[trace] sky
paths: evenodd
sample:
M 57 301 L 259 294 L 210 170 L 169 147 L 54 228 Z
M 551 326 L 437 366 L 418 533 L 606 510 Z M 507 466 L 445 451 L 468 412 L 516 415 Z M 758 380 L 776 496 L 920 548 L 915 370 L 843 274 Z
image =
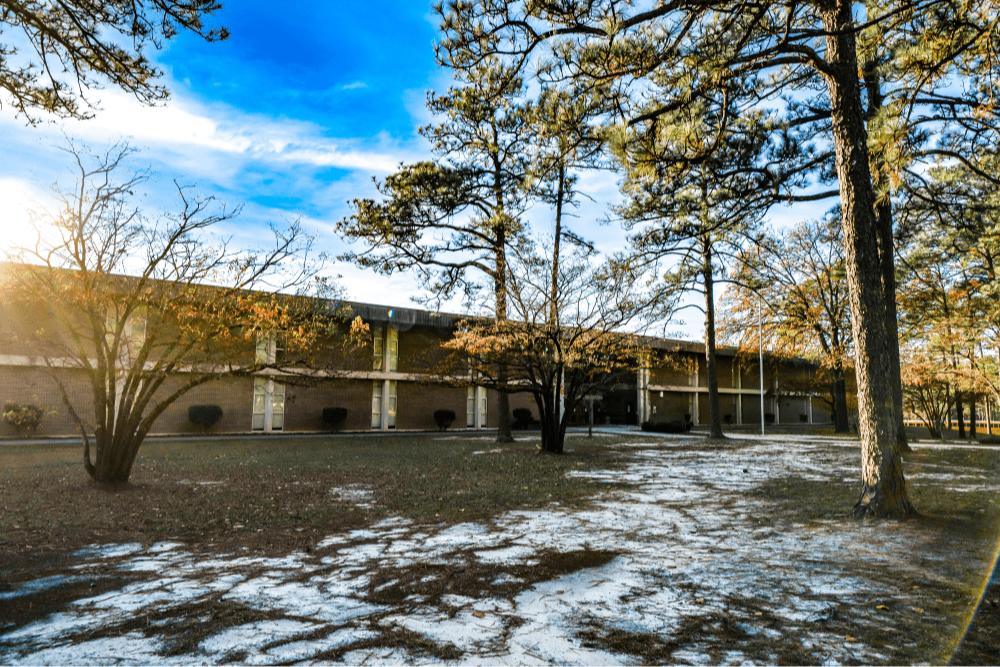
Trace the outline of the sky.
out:
M 0 110 L 0 242 L 6 247 L 23 240 L 29 210 L 49 205 L 52 185 L 73 183 L 65 147 L 68 138 L 99 153 L 123 139 L 139 150 L 132 167 L 149 166 L 154 173 L 145 200 L 151 210 L 178 210 L 174 179 L 231 206 L 244 205 L 240 218 L 219 231 L 239 247 L 261 247 L 268 224 L 300 219 L 319 249 L 333 258 L 349 248 L 334 232 L 335 223 L 350 214 L 348 199 L 378 196 L 372 178 L 383 179 L 400 164 L 433 157 L 418 128 L 434 120 L 424 106 L 427 90 L 447 90 L 452 76 L 435 63 L 433 44 L 437 37 L 437 17 L 427 3 L 399 0 L 377 4 L 302 2 L 293 7 L 255 0 L 231 0 L 216 17 L 232 34 L 224 43 L 208 43 L 184 34 L 149 54 L 165 74 L 161 81 L 172 94 L 167 104 L 151 109 L 112 87 L 93 93 L 100 109 L 87 121 L 47 121 L 31 128 L 6 105 Z M 400 307 L 413 306 L 412 298 L 423 294 L 411 275 L 382 276 L 332 259 L 324 272 L 337 276 L 349 299 Z M 570 224 L 605 253 L 624 247 L 626 235 L 618 226 L 598 223 L 618 194 L 614 175 L 585 176 L 580 187 L 589 197 Z M 701 340 L 702 316 L 688 310 L 665 334 Z M 543 233 L 551 223 L 552 213 L 540 206 L 527 212 L 528 223 Z M 458 301 L 444 304 L 446 310 L 460 310 Z

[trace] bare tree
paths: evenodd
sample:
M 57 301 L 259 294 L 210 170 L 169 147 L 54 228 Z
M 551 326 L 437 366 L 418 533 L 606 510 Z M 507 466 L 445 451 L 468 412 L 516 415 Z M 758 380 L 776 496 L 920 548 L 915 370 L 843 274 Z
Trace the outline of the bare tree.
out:
M 587 398 L 610 391 L 614 386 L 632 379 L 647 353 L 637 335 L 622 331 L 640 318 L 648 304 L 637 297 L 632 275 L 611 264 L 598 266 L 593 263 L 593 251 L 578 245 L 573 253 L 563 257 L 557 269 L 556 290 L 552 289 L 554 257 L 518 254 L 511 258 L 508 285 L 508 301 L 512 316 L 506 320 L 471 320 L 461 323 L 452 340 L 445 345 L 456 352 L 450 362 L 459 372 L 470 367 L 477 383 L 510 393 L 531 393 L 539 411 L 543 452 L 562 453 L 569 416 Z
M 832 216 L 822 220 L 801 223 L 783 234 L 765 233 L 751 246 L 739 254 L 731 272 L 731 287 L 725 294 L 722 329 L 726 338 L 744 349 L 756 350 L 761 343 L 758 331 L 763 328 L 768 350 L 781 355 L 813 358 L 830 371 L 836 432 L 848 432 L 846 383 L 852 366 L 852 353 L 849 305 L 843 247 L 839 221 Z
M 83 438 L 85 470 L 102 485 L 125 483 L 144 438 L 167 407 L 193 388 L 225 377 L 249 376 L 263 372 L 303 373 L 317 344 L 342 339 L 344 313 L 328 312 L 327 301 L 306 297 L 306 292 L 328 296 L 333 286 L 317 278 L 309 253 L 311 241 L 294 222 L 285 229 L 274 227 L 275 245 L 264 252 L 244 252 L 230 249 L 225 238 L 211 245 L 205 232 L 239 214 L 178 184 L 181 209 L 153 222 L 133 202 L 136 191 L 148 178 L 148 172 L 125 170 L 133 151 L 118 145 L 102 156 L 89 156 L 71 146 L 76 180 L 72 189 L 53 188 L 57 206 L 35 214 L 37 242 L 12 254 L 3 278 L 3 294 L 22 343 L 43 360 Z M 261 341 L 267 341 L 281 335 L 284 358 L 259 353 Z M 83 375 L 89 391 L 82 392 L 72 384 Z M 96 457 L 91 461 L 91 433 Z

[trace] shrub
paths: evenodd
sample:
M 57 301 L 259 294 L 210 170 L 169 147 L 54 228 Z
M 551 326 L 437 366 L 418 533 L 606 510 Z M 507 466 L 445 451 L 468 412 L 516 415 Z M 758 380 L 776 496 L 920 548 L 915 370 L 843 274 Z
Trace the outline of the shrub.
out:
M 4 405 L 2 417 L 4 422 L 15 427 L 23 438 L 31 438 L 44 418 L 48 414 L 56 414 L 55 410 L 48 410 L 32 403 L 21 405 L 8 401 Z
M 774 424 L 775 422 L 775 415 L 772 413 L 765 413 L 764 415 L 765 423 L 768 424 Z
M 533 417 L 530 409 L 526 408 L 515 408 L 512 412 L 514 422 L 512 426 L 516 429 L 525 429 L 533 423 Z
M 433 414 L 434 420 L 440 430 L 445 430 L 456 420 L 456 414 L 454 410 L 446 409 L 438 409 Z
M 682 434 L 687 433 L 690 429 L 690 422 L 686 422 L 681 420 L 673 420 L 664 422 L 656 422 L 648 421 L 642 422 L 641 426 L 642 430 L 648 432 L 674 434 Z
M 188 408 L 188 415 L 189 421 L 200 427 L 205 433 L 222 418 L 223 412 L 222 408 L 217 405 L 193 405 Z
M 322 410 L 322 421 L 330 430 L 334 430 L 342 424 L 346 419 L 347 413 L 347 409 L 342 407 L 329 407 Z
M 977 433 L 976 439 L 979 444 L 1000 445 L 1000 436 L 996 435 L 980 434 Z

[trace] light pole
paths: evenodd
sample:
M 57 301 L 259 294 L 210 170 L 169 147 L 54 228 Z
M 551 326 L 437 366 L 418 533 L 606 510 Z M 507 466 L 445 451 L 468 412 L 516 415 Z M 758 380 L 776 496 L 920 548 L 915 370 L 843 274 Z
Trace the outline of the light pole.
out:
M 763 344 L 762 329 L 762 299 L 759 299 L 758 308 L 759 363 L 760 405 L 761 435 L 765 436 L 764 405 L 763 376 L 763 357 L 762 348 Z

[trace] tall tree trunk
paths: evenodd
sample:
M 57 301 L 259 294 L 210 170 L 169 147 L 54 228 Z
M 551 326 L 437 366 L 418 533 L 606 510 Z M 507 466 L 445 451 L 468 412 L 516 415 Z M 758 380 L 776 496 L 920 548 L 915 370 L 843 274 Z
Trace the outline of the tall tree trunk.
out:
M 891 203 L 887 198 L 876 205 L 876 212 L 879 228 L 882 282 L 886 307 L 886 332 L 889 351 L 889 374 L 892 387 L 894 408 L 896 412 L 897 446 L 900 452 L 911 452 L 906 435 L 904 421 L 901 369 L 899 343 L 894 260 L 893 221 Z
M 560 161 L 558 169 L 558 184 L 556 202 L 556 211 L 551 281 L 549 298 L 550 302 L 549 324 L 558 340 L 559 332 L 554 330 L 559 326 L 558 309 L 558 278 L 560 251 L 562 204 L 563 204 L 565 177 L 565 165 Z M 562 382 L 563 378 L 561 367 L 561 352 L 559 344 L 553 344 L 553 352 L 556 356 L 556 373 L 553 384 L 554 388 L 552 397 L 553 411 L 547 425 L 548 437 L 543 446 L 544 451 L 551 453 L 563 453 L 563 439 L 560 435 Z
M 842 212 L 842 222 L 856 359 L 859 412 L 859 432 L 862 455 L 862 489 L 854 510 L 855 516 L 906 517 L 914 512 L 907 495 L 898 445 L 897 426 L 890 369 L 892 350 L 888 341 L 887 318 L 879 243 L 880 234 L 875 212 L 865 126 L 860 93 L 852 4 L 849 0 L 831 0 L 820 8 L 825 33 L 827 69 L 824 73 L 831 104 L 832 137 L 834 143 Z
M 834 375 L 835 379 L 833 384 L 834 404 L 834 423 L 835 433 L 850 433 L 850 427 L 847 410 L 846 381 L 843 368 L 838 364 L 838 367 L 834 369 Z
M 881 262 L 882 283 L 886 308 L 886 329 L 890 351 L 889 368 L 897 425 L 897 446 L 902 453 L 912 451 L 907 441 L 904 420 L 896 295 L 896 286 L 894 262 L 893 218 L 891 201 L 887 193 L 884 198 L 876 201 L 876 215 L 879 231 L 879 250 Z M 880 78 L 876 64 L 872 63 L 865 71 L 865 79 L 869 103 L 869 114 L 874 114 L 882 107 L 883 101 Z M 880 159 L 880 166 L 884 162 Z
M 506 259 L 505 250 L 506 238 L 505 229 L 497 227 L 497 248 L 495 260 L 494 290 L 495 294 L 495 316 L 498 324 L 503 324 L 507 322 Z M 497 442 L 502 444 L 514 442 L 513 438 L 509 399 L 509 394 L 502 389 L 507 379 L 506 368 L 504 364 L 500 364 L 497 370 L 497 379 L 501 389 L 498 393 L 498 429 Z
M 100 428 L 95 432 L 95 460 L 91 467 L 86 467 L 94 482 L 103 486 L 118 486 L 127 484 L 141 441 L 137 436 L 124 436 L 117 440 L 111 437 L 106 429 Z
M 561 396 L 563 389 L 563 374 L 561 368 L 557 366 L 554 378 L 553 389 L 549 394 L 550 401 L 549 414 L 542 427 L 546 432 L 546 437 L 543 443 L 543 450 L 549 453 L 558 454 L 563 453 L 564 439 L 561 426 L 562 420 L 562 407 Z
M 708 386 L 709 414 L 709 438 L 716 439 L 725 438 L 722 428 L 719 399 L 715 331 L 714 292 L 712 262 L 712 247 L 710 237 L 706 234 L 703 238 L 703 275 L 706 303 L 706 336 L 706 370 Z
M 970 440 L 976 439 L 977 433 L 977 422 L 976 401 L 976 397 L 974 394 L 970 394 L 970 423 L 969 434 Z
M 552 269 L 551 282 L 549 323 L 553 326 L 557 325 L 558 315 L 558 278 L 560 254 L 561 226 L 562 207 L 564 194 L 565 178 L 565 165 L 560 161 L 558 169 L 558 184 L 556 202 L 556 210 Z
M 946 418 L 947 428 L 949 431 L 953 428 L 952 413 L 953 400 L 950 383 L 945 383 L 946 408 L 947 420 Z
M 955 402 L 958 430 L 958 439 L 966 439 L 966 433 L 964 413 L 964 393 L 957 390 L 955 392 Z

